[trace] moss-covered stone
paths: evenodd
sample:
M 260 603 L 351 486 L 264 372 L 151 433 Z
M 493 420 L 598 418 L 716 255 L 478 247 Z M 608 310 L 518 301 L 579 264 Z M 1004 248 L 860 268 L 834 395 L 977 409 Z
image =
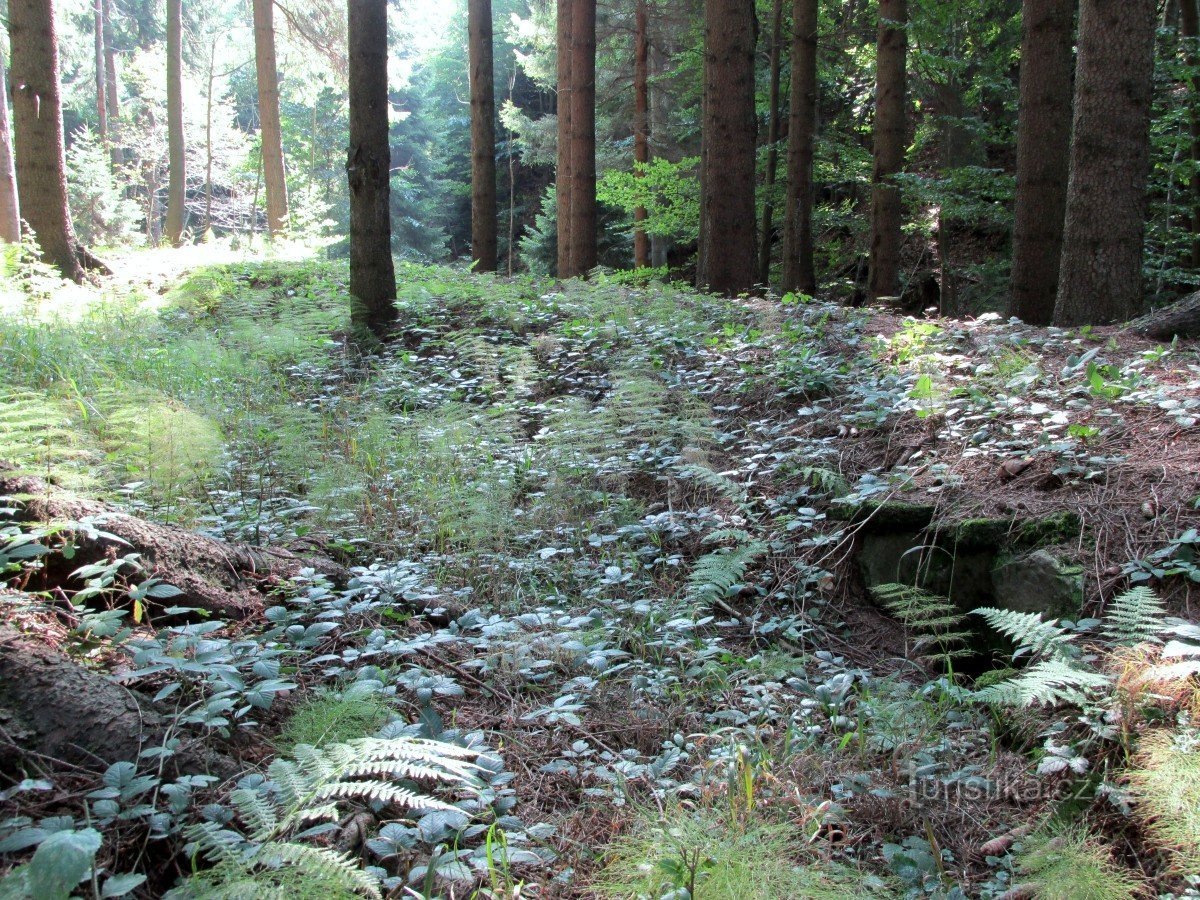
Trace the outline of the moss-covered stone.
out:
M 1064 510 L 1050 515 L 1025 521 L 1018 526 L 1013 536 L 1013 541 L 1028 547 L 1042 547 L 1071 542 L 1077 539 L 1082 529 L 1082 521 L 1076 512 Z
M 974 518 L 955 523 L 948 531 L 949 542 L 957 548 L 971 550 L 996 549 L 1003 545 L 1009 538 L 1014 522 L 1013 518 Z
M 1083 599 L 1083 569 L 1069 564 L 1043 549 L 1020 555 L 999 557 L 992 571 L 992 581 L 995 606 L 1004 609 L 1045 614 L 1049 616 L 1077 617 L 1082 607 Z
M 829 519 L 856 524 L 864 524 L 864 530 L 876 532 L 919 530 L 928 526 L 934 518 L 936 507 L 931 504 L 896 502 L 865 501 L 858 504 L 833 504 L 828 513 Z

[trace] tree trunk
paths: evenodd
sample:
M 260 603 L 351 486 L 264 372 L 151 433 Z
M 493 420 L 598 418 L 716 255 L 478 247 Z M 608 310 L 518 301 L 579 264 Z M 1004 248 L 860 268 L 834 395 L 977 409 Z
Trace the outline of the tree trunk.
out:
M 572 246 L 570 231 L 573 221 L 571 205 L 574 196 L 571 145 L 573 134 L 571 125 L 573 84 L 572 49 L 573 30 L 572 21 L 574 0 L 557 0 L 556 40 L 557 50 L 556 106 L 557 110 L 557 160 L 555 181 L 557 236 L 557 275 L 561 278 L 571 277 L 574 273 L 571 256 Z
M 648 71 L 649 65 L 648 19 L 646 0 L 637 0 L 635 14 L 634 77 L 634 114 L 633 127 L 635 167 L 648 165 L 650 159 L 649 136 L 649 82 Z M 637 206 L 634 211 L 634 268 L 643 268 L 650 265 L 650 240 L 643 227 L 648 217 L 645 206 Z
M 764 178 L 764 202 L 759 237 L 759 283 L 769 287 L 770 279 L 770 266 L 774 219 L 773 188 L 776 182 L 780 120 L 780 88 L 781 76 L 783 0 L 774 0 L 772 19 L 771 46 L 769 52 L 769 81 L 767 154 Z
M 494 79 L 493 68 L 493 28 L 491 0 L 468 0 L 468 45 L 470 61 L 471 151 L 471 208 L 472 258 L 476 271 L 491 272 L 496 271 L 498 258 Z
M 18 779 L 30 761 L 38 769 L 46 757 L 101 771 L 117 761 L 137 761 L 143 750 L 162 745 L 170 736 L 181 737 L 171 718 L 162 715 L 150 701 L 90 668 L 84 667 L 38 640 L 7 626 L 0 626 L 0 720 L 5 724 L 1 734 L 7 747 L 0 755 L 0 773 Z M 204 737 L 185 742 L 165 764 L 170 774 L 210 772 L 226 779 L 237 773 L 237 766 L 229 758 L 212 751 Z M 27 763 L 25 755 L 36 755 Z
M 165 228 L 166 238 L 177 248 L 182 243 L 185 217 L 186 183 L 186 158 L 184 138 L 182 85 L 182 0 L 167 0 L 167 74 L 168 152 L 169 167 L 168 178 L 168 201 Z
M 817 52 L 818 0 L 794 0 L 791 52 L 791 89 L 788 142 L 788 190 L 785 209 L 782 292 L 799 291 L 811 295 L 816 289 L 813 225 L 813 168 L 817 107 Z
M 0 47 L 0 242 L 15 243 L 20 240 L 20 216 L 11 136 L 8 113 L 8 93 L 6 84 L 5 59 Z
M 651 157 L 667 157 L 666 137 L 669 116 L 665 89 L 651 82 L 648 86 L 649 116 L 650 122 L 648 131 L 649 151 Z M 653 234 L 650 238 L 650 265 L 656 268 L 665 267 L 668 263 L 668 251 L 672 240 L 668 235 Z M 656 46 L 650 48 L 650 69 L 653 74 L 661 74 L 664 70 L 664 55 L 661 49 Z
M 899 294 L 899 260 L 902 237 L 902 200 L 900 190 L 893 177 L 903 170 L 906 135 L 907 0 L 879 0 L 879 18 L 877 49 L 876 105 L 874 129 L 874 163 L 872 181 L 872 210 L 869 276 L 869 292 L 872 299 Z
M 107 142 L 109 137 L 108 120 L 108 106 L 106 96 L 107 79 L 106 72 L 105 31 L 103 0 L 93 0 L 94 40 L 95 101 L 99 136 L 102 142 Z
M 1052 321 L 1058 285 L 1070 155 L 1074 19 L 1078 0 L 1024 0 L 1023 9 L 1018 127 L 1015 214 L 1013 246 L 1011 314 L 1030 324 L 1047 325 Z
M 15 133 L 15 170 L 23 217 L 35 234 L 45 259 L 58 267 L 67 278 L 79 282 L 83 277 L 80 249 L 74 233 L 67 200 L 62 115 L 60 96 L 58 52 L 52 0 L 9 0 L 9 28 L 13 93 L 13 122 Z
M 267 213 L 269 232 L 272 238 L 282 235 L 287 231 L 289 223 L 288 197 L 280 118 L 278 77 L 273 22 L 273 0 L 253 0 L 253 13 L 256 73 Z
M 213 185 L 212 179 L 213 165 L 212 119 L 213 107 L 213 97 L 215 78 L 215 57 L 217 46 L 217 38 L 214 38 L 210 47 L 210 58 L 207 75 L 205 133 L 206 155 L 204 232 L 206 236 L 210 230 L 212 221 Z
M 569 232 L 571 244 L 569 277 L 585 277 L 597 265 L 596 212 L 595 104 L 596 0 L 574 0 L 571 18 L 572 34 L 571 74 L 572 83 L 569 151 L 571 155 L 572 220 Z
M 1193 74 L 1188 86 L 1191 135 L 1192 140 L 1191 153 L 1194 167 L 1190 182 L 1193 242 L 1191 252 L 1191 264 L 1193 268 L 1200 268 L 1200 86 L 1197 82 L 1197 72 L 1200 68 L 1200 19 L 1197 8 L 1197 0 L 1180 0 L 1180 27 L 1186 63 Z
M 15 521 L 27 523 L 76 522 L 88 517 L 101 517 L 100 531 L 80 527 L 71 531 L 76 554 L 69 560 L 57 553 L 46 556 L 30 582 L 29 588 L 44 591 L 60 588 L 72 593 L 86 585 L 71 575 L 78 567 L 135 551 L 155 575 L 184 592 L 168 601 L 167 606 L 193 607 L 229 620 L 244 619 L 261 614 L 267 593 L 280 581 L 297 576 L 304 567 L 313 567 L 334 582 L 344 582 L 348 575 L 340 565 L 322 557 L 302 557 L 281 548 L 262 548 L 212 539 L 174 526 L 156 524 L 121 512 L 109 505 L 52 489 L 37 477 L 0 473 L 0 496 L 5 497 L 5 506 L 16 506 Z M 149 616 L 161 614 L 157 601 L 147 599 Z
M 1150 123 L 1154 46 L 1157 5 L 1155 0 L 1083 0 L 1081 7 L 1070 170 L 1059 287 L 1054 316 L 1055 325 L 1103 324 L 1130 319 L 1141 310 L 1143 244 L 1147 202 L 1146 190 L 1150 163 Z
M 701 190 L 700 233 L 697 268 L 697 284 L 700 288 L 731 295 L 752 289 L 756 281 L 755 200 L 756 123 L 754 93 L 754 59 L 756 36 L 756 20 L 753 0 L 705 0 L 704 85 L 701 142 Z
M 1200 338 L 1200 292 L 1196 292 L 1169 306 L 1152 312 L 1131 323 L 1130 330 L 1146 337 L 1161 341 L 1184 340 Z
M 394 265 L 391 253 L 389 107 L 388 89 L 387 0 L 348 0 L 348 18 L 350 130 L 347 171 L 350 194 L 350 291 L 352 298 L 352 323 L 381 335 L 396 318 Z
M 104 24 L 105 66 L 106 89 L 105 93 L 110 144 L 110 157 L 114 168 L 124 163 L 124 151 L 120 144 L 121 139 L 120 116 L 120 103 L 116 63 L 117 52 L 114 46 L 114 33 L 112 19 L 112 0 L 101 0 Z

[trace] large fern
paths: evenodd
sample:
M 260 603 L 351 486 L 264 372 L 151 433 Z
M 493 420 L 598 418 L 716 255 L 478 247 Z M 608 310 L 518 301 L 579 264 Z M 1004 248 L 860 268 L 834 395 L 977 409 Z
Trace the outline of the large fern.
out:
M 1027 654 L 1033 659 L 1049 659 L 1065 661 L 1075 658 L 1077 652 L 1072 643 L 1075 636 L 1057 624 L 1057 620 L 1043 621 L 1040 613 L 1028 613 L 982 606 L 972 611 L 985 619 L 989 626 L 1009 639 L 1017 646 L 1014 657 Z
M 747 488 L 741 483 L 730 478 L 729 474 L 718 472 L 706 466 L 692 463 L 678 465 L 677 469 L 682 476 L 695 481 L 709 490 L 731 502 L 741 512 L 749 518 L 758 518 L 748 498 Z
M 229 797 L 243 829 L 239 831 L 211 821 L 198 822 L 186 831 L 194 852 L 203 854 L 215 867 L 193 878 L 167 896 L 178 899 L 246 896 L 262 872 L 275 873 L 282 867 L 293 867 L 295 879 L 328 896 L 380 896 L 377 882 L 352 857 L 291 839 L 299 825 L 316 820 L 337 820 L 342 800 L 374 801 L 417 810 L 453 810 L 458 808 L 419 789 L 414 782 L 454 788 L 476 788 L 477 765 L 469 761 L 479 755 L 477 751 L 441 742 L 411 738 L 386 739 L 366 738 L 319 748 L 301 744 L 293 750 L 292 759 L 278 758 L 269 765 L 266 779 L 245 778 Z M 262 879 L 264 887 L 278 887 L 280 876 L 272 874 Z
M 971 633 L 960 628 L 965 616 L 949 599 L 920 588 L 897 583 L 887 583 L 871 588 L 872 595 L 905 627 L 906 638 L 913 641 L 908 650 L 932 661 L 947 664 L 954 659 L 971 655 L 972 651 L 965 645 Z
M 1013 677 L 974 692 L 973 697 L 980 702 L 1001 706 L 1026 707 L 1037 705 L 1055 705 L 1061 702 L 1079 706 L 1086 703 L 1090 692 L 1111 685 L 1111 679 L 1104 674 L 1088 670 L 1061 659 L 1047 659 L 1033 664 Z
M 695 602 L 710 602 L 724 598 L 733 586 L 741 582 L 750 565 L 766 553 L 768 546 L 765 541 L 751 540 L 733 548 L 722 548 L 698 558 L 689 576 L 688 599 Z
M 1161 642 L 1160 635 L 1165 626 L 1166 611 L 1162 602 L 1149 587 L 1139 584 L 1114 599 L 1107 610 L 1102 622 L 1102 630 L 1107 640 L 1120 645 L 1134 645 L 1147 642 Z

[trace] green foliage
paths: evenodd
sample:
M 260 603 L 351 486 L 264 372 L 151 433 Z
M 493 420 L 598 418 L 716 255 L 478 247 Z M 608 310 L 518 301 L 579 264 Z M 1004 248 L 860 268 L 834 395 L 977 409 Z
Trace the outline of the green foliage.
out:
M 215 864 L 210 871 L 188 881 L 167 896 L 177 899 L 243 897 L 257 887 L 275 891 L 295 890 L 306 896 L 380 896 L 378 881 L 350 856 L 288 838 L 302 825 L 312 821 L 338 820 L 338 804 L 351 800 L 392 804 L 409 809 L 457 811 L 455 807 L 410 785 L 416 780 L 444 788 L 476 788 L 478 767 L 469 762 L 478 752 L 442 742 L 410 738 L 380 739 L 362 738 L 321 748 L 299 744 L 292 752 L 293 759 L 276 758 L 267 769 L 267 780 L 252 777 L 244 779 L 230 797 L 244 830 L 239 832 L 214 821 L 197 822 L 186 830 L 194 850 Z M 289 870 L 287 875 L 277 876 L 281 866 Z
M 971 655 L 972 651 L 964 645 L 970 633 L 960 627 L 966 616 L 948 599 L 916 587 L 892 583 L 874 586 L 870 591 L 884 606 L 890 614 L 899 620 L 906 630 L 906 639 L 911 640 L 910 651 L 945 664 L 957 658 Z
M 303 744 L 319 747 L 372 735 L 388 721 L 394 710 L 371 683 L 356 682 L 340 690 L 324 690 L 305 700 L 290 713 L 276 742 L 277 746 L 286 749 Z
M 1138 585 L 1116 597 L 1106 609 L 1103 621 L 1103 633 L 1110 642 L 1119 645 L 1135 645 L 1143 643 L 1160 641 L 1159 634 L 1163 631 L 1166 613 L 1163 603 L 1148 586 Z
M 750 567 L 768 551 L 768 544 L 759 540 L 750 540 L 733 548 L 721 548 L 698 558 L 688 578 L 688 596 L 691 601 L 700 603 L 726 599 L 740 587 Z
M 741 825 L 707 809 L 690 810 L 674 807 L 661 813 L 642 812 L 631 831 L 608 847 L 606 863 L 597 886 L 602 895 L 617 900 L 682 900 L 693 897 L 715 900 L 774 900 L 785 897 L 819 900 L 846 900 L 867 895 L 885 897 L 893 895 L 882 880 L 835 867 L 796 867 L 793 857 L 798 850 L 793 828 L 757 822 Z
M 85 127 L 73 134 L 66 156 L 68 197 L 76 235 L 84 244 L 110 247 L 131 242 L 134 237 L 134 228 L 140 213 L 137 204 L 126 198 L 127 186 L 119 180 L 110 163 L 107 148 L 91 130 Z
M 1170 731 L 1157 731 L 1143 738 L 1133 768 L 1127 773 L 1136 816 L 1147 829 L 1155 844 L 1167 853 L 1173 869 L 1181 873 L 1194 873 L 1200 870 L 1200 743 L 1191 731 L 1173 735 Z
M 1142 884 L 1131 872 L 1117 865 L 1112 858 L 1111 850 L 1079 825 L 1064 828 L 1044 829 L 1025 840 L 1021 849 L 1016 855 L 1016 866 L 1021 875 L 1021 883 L 1035 884 L 1037 897 L 1047 900 L 1126 900 L 1141 893 Z
M 635 163 L 632 173 L 613 169 L 603 173 L 597 183 L 597 197 L 602 202 L 620 209 L 631 217 L 638 207 L 645 209 L 647 214 L 643 228 L 647 234 L 669 237 L 681 242 L 696 240 L 699 234 L 699 204 L 698 157 L 687 157 L 675 163 L 658 157 L 646 164 Z
M 1011 641 L 1016 647 L 1014 658 L 1027 654 L 1032 657 L 1064 661 L 1074 659 L 1076 651 L 1072 645 L 1075 635 L 1066 632 L 1057 624 L 1057 620 L 1043 621 L 1041 614 L 991 608 L 979 608 L 973 612 L 983 617 L 989 626 Z

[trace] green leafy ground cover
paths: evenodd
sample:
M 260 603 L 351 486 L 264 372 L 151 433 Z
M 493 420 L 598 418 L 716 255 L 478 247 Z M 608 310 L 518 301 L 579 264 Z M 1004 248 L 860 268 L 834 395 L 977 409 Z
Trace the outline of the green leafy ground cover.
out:
M 1186 611 L 1197 581 L 1200 370 L 1194 349 L 1154 347 L 1121 334 L 1030 329 L 1004 323 L 907 320 L 800 299 L 732 301 L 601 274 L 589 283 L 497 278 L 437 267 L 400 267 L 398 335 L 384 347 L 356 347 L 347 334 L 344 266 L 272 261 L 197 268 L 157 304 L 107 297 L 68 318 L 14 312 L 0 319 L 0 456 L 69 488 L 118 500 L 140 514 L 239 541 L 319 548 L 357 566 L 346 586 L 311 577 L 283 587 L 259 624 L 201 621 L 152 631 L 115 611 L 59 637 L 92 665 L 123 660 L 125 682 L 177 710 L 179 724 L 228 745 L 247 771 L 239 783 L 170 781 L 152 759 L 105 774 L 105 787 L 53 792 L 34 780 L 9 786 L 0 848 L 16 866 L 53 833 L 75 834 L 98 885 L 116 872 L 150 879 L 132 889 L 162 894 L 184 873 L 160 860 L 208 858 L 217 868 L 179 888 L 183 896 L 239 896 L 237 889 L 315 896 L 412 890 L 423 896 L 550 896 L 707 897 L 998 896 L 1026 881 L 1071 897 L 1068 875 L 1186 895 L 1192 831 L 1158 826 L 1162 784 L 1146 773 L 1160 755 L 1187 772 L 1196 635 L 1170 614 Z M 965 627 L 987 627 L 941 598 L 901 593 L 890 617 L 862 592 L 852 560 L 863 505 L 897 501 L 936 508 L 938 521 L 1031 520 L 1073 512 L 1050 542 L 1085 565 L 1087 606 L 1074 621 L 988 619 L 1019 651 L 976 662 L 978 683 L 956 673 Z M 306 834 L 264 778 L 291 778 L 357 738 L 434 739 L 471 748 L 469 786 L 440 783 L 445 808 L 408 811 L 394 797 L 346 788 L 336 829 Z M 49 597 L 5 596 L 6 619 L 30 630 L 53 629 Z M 1137 749 L 1146 730 L 1174 734 L 1169 751 Z M 305 844 L 349 857 L 305 857 Z M 184 851 L 234 846 L 235 855 Z M 1130 600 L 1131 583 L 1154 587 Z

